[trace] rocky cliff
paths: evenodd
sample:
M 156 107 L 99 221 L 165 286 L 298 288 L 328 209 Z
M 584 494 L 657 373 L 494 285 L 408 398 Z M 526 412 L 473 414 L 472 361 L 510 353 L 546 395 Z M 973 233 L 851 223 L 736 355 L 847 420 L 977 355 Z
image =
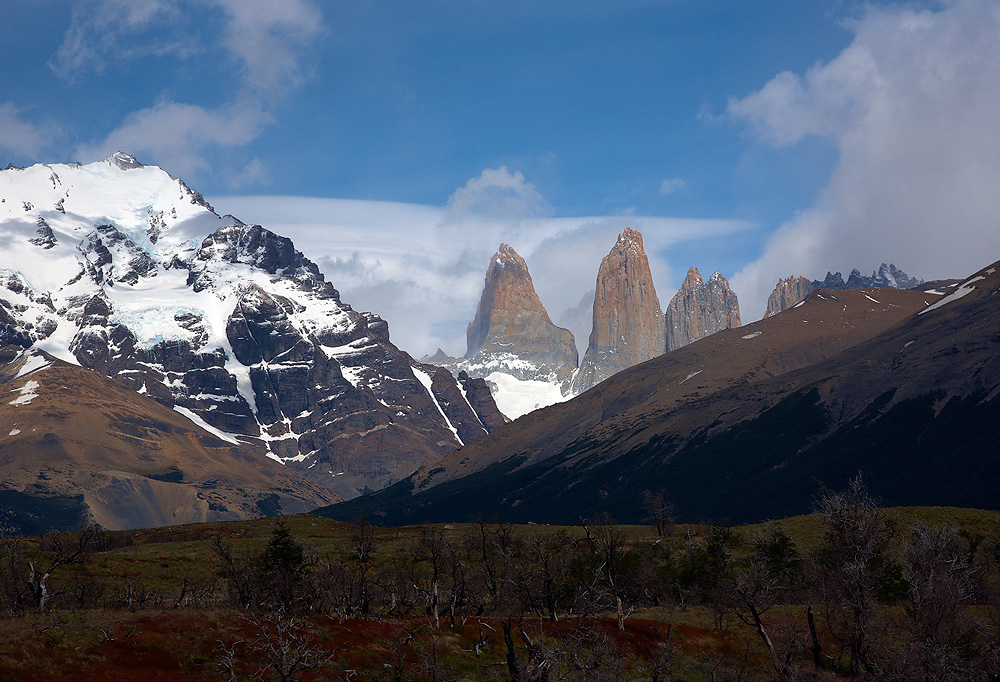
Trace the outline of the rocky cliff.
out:
M 580 393 L 622 370 L 648 360 L 665 352 L 664 318 L 655 290 L 641 234 L 637 231 L 627 227 L 619 236 L 617 242 L 601 263 L 597 277 L 592 330 L 587 351 L 573 384 L 573 393 Z
M 777 314 L 794 306 L 806 298 L 814 289 L 813 283 L 803 276 L 790 276 L 779 280 L 768 299 L 766 311 L 763 317 L 766 318 Z
M 550 404 L 567 396 L 578 362 L 578 354 L 572 333 L 553 324 L 535 290 L 525 260 L 506 244 L 501 244 L 487 268 L 484 287 L 474 320 L 469 324 L 467 332 L 467 351 L 463 359 L 448 358 L 441 351 L 424 361 L 446 367 L 455 373 L 465 372 L 468 377 L 485 379 L 489 382 L 501 411 L 513 419 L 532 409 Z
M 508 244 L 501 244 L 486 273 L 484 289 L 475 317 L 467 331 L 467 359 L 487 359 L 508 355 L 532 364 L 532 375 L 555 374 L 559 381 L 568 381 L 578 364 L 578 357 L 572 333 L 553 324 L 535 290 L 525 261 Z
M 301 472 L 345 497 L 387 485 L 488 431 L 497 416 L 489 412 L 489 395 L 468 399 L 469 390 L 450 376 L 425 369 L 390 342 L 388 324 L 376 315 L 352 310 L 318 269 L 288 239 L 230 216 L 219 217 L 200 195 L 159 168 L 144 166 L 128 155 L 117 154 L 93 165 L 55 164 L 0 171 L 0 237 L 8 270 L 0 274 L 0 344 L 35 347 L 113 378 L 226 437 L 260 447 L 267 456 Z
M 719 273 L 714 273 L 707 282 L 704 282 L 697 268 L 691 267 L 681 287 L 668 304 L 665 317 L 666 331 L 666 349 L 671 351 L 722 330 L 741 327 L 739 305 L 737 296 L 729 287 L 728 281 Z

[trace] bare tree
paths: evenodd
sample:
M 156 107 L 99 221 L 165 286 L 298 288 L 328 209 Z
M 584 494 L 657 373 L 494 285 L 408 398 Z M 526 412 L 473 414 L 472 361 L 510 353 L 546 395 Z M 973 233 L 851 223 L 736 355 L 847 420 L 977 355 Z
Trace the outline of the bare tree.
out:
M 28 573 L 25 581 L 36 611 L 44 611 L 49 602 L 55 595 L 50 589 L 49 580 L 56 569 L 66 565 L 83 563 L 94 550 L 99 531 L 98 526 L 88 526 L 71 535 L 55 535 L 46 539 L 42 544 L 45 548 L 41 559 L 27 561 Z
M 871 655 L 875 609 L 880 593 L 886 590 L 897 568 L 891 558 L 889 547 L 895 533 L 894 526 L 867 491 L 862 479 L 859 475 L 851 481 L 847 490 L 840 492 L 823 491 L 816 503 L 821 516 L 824 532 L 823 540 L 816 557 L 819 568 L 820 585 L 827 611 L 827 624 L 831 634 L 844 645 L 849 654 L 849 670 L 854 677 L 863 671 L 873 675 L 878 672 Z
M 253 628 L 254 636 L 249 640 L 239 640 L 231 644 L 219 642 L 221 651 L 216 667 L 226 682 L 237 682 L 242 679 L 263 680 L 269 671 L 281 682 L 295 682 L 304 671 L 326 666 L 334 660 L 334 653 L 316 645 L 314 634 L 302 618 L 279 611 L 253 616 L 243 619 Z M 245 669 L 250 668 L 253 672 L 246 674 Z
M 659 537 L 669 536 L 672 531 L 675 515 L 674 505 L 670 502 L 663 490 L 645 490 L 642 494 L 642 506 L 648 521 L 653 524 Z
M 423 597 L 429 613 L 433 618 L 435 628 L 440 626 L 441 590 L 441 582 L 445 573 L 447 550 L 447 539 L 441 529 L 432 527 L 423 529 L 418 539 L 413 556 L 416 561 L 425 564 L 427 572 L 414 572 L 413 584 Z
M 362 615 L 366 615 L 370 612 L 372 595 L 370 572 L 376 549 L 376 541 L 374 529 L 368 521 L 368 516 L 359 519 L 351 534 L 352 562 L 356 568 L 358 581 L 357 609 Z
M 243 608 L 252 608 L 256 603 L 261 586 L 261 579 L 258 559 L 247 552 L 237 552 L 233 545 L 217 534 L 212 537 L 212 547 L 219 560 L 218 574 L 224 579 L 231 600 Z
M 959 539 L 957 530 L 952 526 L 929 527 L 921 522 L 913 526 L 911 540 L 905 551 L 904 564 L 904 578 L 908 587 L 905 605 L 905 629 L 909 636 L 897 673 L 900 679 L 929 682 L 945 682 L 971 679 L 968 657 L 960 649 L 955 625 L 964 606 L 972 594 L 972 571 Z

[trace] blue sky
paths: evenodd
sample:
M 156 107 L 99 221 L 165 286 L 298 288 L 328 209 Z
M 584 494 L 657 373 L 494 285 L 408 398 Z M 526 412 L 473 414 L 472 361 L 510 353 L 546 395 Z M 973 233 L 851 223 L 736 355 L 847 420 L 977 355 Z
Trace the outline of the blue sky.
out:
M 999 257 L 995 154 L 1000 143 L 995 104 L 1000 97 L 996 0 L 889 3 L 794 0 L 685 0 L 590 2 L 227 0 L 37 0 L 4 4 L 0 26 L 0 162 L 24 163 L 98 159 L 120 147 L 183 178 L 226 211 L 287 233 L 325 270 L 349 302 L 387 316 L 398 343 L 418 355 L 440 345 L 458 354 L 488 258 L 501 238 L 523 251 L 553 319 L 580 299 L 623 222 L 644 226 L 661 302 L 665 306 L 691 264 L 729 276 L 749 319 L 756 319 L 777 276 L 858 267 L 869 271 L 886 259 L 923 278 L 958 276 Z M 581 276 L 573 278 L 556 265 L 575 261 Z

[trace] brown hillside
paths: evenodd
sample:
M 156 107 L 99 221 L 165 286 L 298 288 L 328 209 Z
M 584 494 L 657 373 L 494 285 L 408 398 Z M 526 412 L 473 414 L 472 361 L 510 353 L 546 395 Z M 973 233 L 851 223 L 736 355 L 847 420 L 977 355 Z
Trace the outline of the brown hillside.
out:
M 108 529 L 143 527 L 203 521 L 240 519 L 306 510 L 339 499 L 302 476 L 266 458 L 262 450 L 207 432 L 180 414 L 97 373 L 55 359 L 44 353 L 7 347 L 0 356 L 0 492 L 0 520 L 9 532 L 32 522 L 23 518 L 26 507 L 40 506 L 42 529 L 91 520 Z M 58 500 L 65 512 L 61 521 L 46 511 Z
M 740 387 L 817 363 L 871 338 L 900 323 L 940 297 L 918 291 L 865 289 L 840 291 L 817 290 L 809 295 L 801 304 L 781 314 L 742 327 L 721 332 L 617 374 L 573 400 L 532 413 L 447 457 L 429 473 L 425 470 L 413 475 L 416 491 L 464 476 L 514 454 L 528 455 L 523 466 L 546 459 L 580 438 L 599 442 L 600 457 L 606 459 L 628 451 L 633 445 L 647 442 L 654 433 L 687 431 L 706 415 L 679 409 L 725 388 Z

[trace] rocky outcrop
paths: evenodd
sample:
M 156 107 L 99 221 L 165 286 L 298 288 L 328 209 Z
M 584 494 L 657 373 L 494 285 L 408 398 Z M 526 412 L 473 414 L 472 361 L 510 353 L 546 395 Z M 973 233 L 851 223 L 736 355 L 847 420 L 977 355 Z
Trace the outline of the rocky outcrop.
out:
M 568 396 L 578 361 L 578 355 L 573 333 L 554 325 L 535 291 L 525 260 L 506 244 L 501 244 L 487 268 L 483 292 L 474 318 L 467 328 L 467 350 L 463 359 L 450 358 L 441 350 L 422 361 L 445 367 L 455 373 L 463 372 L 472 379 L 486 379 L 503 414 L 514 419 L 533 409 L 551 404 Z
M 572 333 L 553 324 L 535 290 L 525 261 L 508 244 L 501 244 L 486 273 L 484 289 L 474 319 L 468 326 L 466 359 L 472 361 L 469 365 L 497 365 L 507 372 L 521 379 L 540 379 L 552 376 L 559 382 L 567 382 L 578 365 L 578 357 Z M 483 370 L 475 370 L 469 373 L 474 377 Z
M 697 268 L 691 267 L 681 287 L 668 304 L 665 317 L 667 350 L 671 351 L 722 330 L 741 326 L 739 306 L 736 294 L 730 289 L 728 281 L 718 272 L 714 273 L 707 282 L 704 282 Z
M 573 393 L 580 393 L 618 372 L 662 354 L 665 350 L 664 318 L 655 290 L 641 234 L 637 231 L 627 227 L 619 236 L 617 242 L 601 263 L 597 277 L 592 330 L 587 350 L 573 384 Z
M 913 288 L 921 284 L 923 280 L 910 276 L 892 264 L 882 263 L 878 269 L 874 271 L 871 276 L 866 277 L 857 269 L 852 270 L 846 282 L 840 272 L 834 273 L 827 272 L 825 279 L 812 281 L 813 288 L 820 288 L 838 290 L 869 288 L 882 288 L 905 289 Z
M 779 280 L 772 292 L 769 296 L 764 318 L 772 316 L 791 308 L 806 298 L 815 288 L 811 282 L 803 276 L 791 276 Z

